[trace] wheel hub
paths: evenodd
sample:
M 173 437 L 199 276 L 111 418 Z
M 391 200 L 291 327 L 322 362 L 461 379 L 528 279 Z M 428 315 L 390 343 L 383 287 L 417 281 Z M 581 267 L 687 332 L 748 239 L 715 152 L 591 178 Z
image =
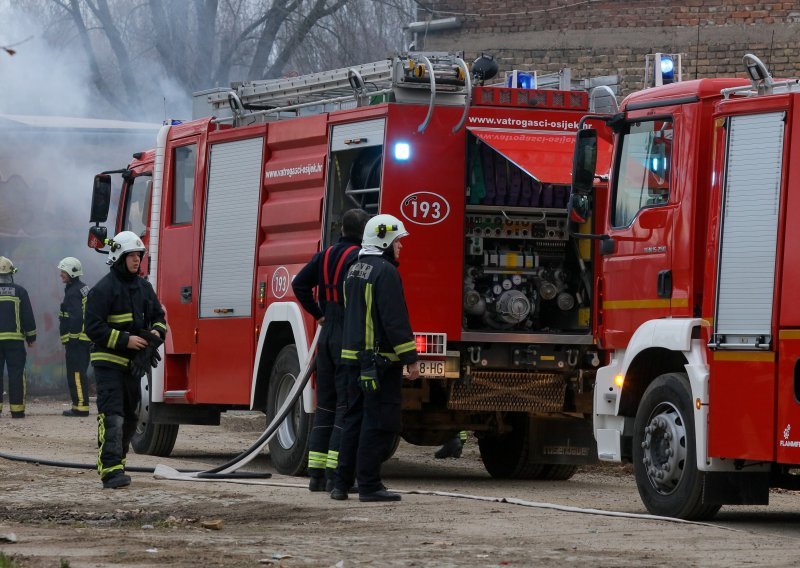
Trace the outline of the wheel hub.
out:
M 648 479 L 654 488 L 660 493 L 666 495 L 672 493 L 678 486 L 683 474 L 687 452 L 685 423 L 679 411 L 672 404 L 664 403 L 655 408 L 644 433 L 644 440 L 641 445 L 643 452 L 643 461 Z
M 278 428 L 276 435 L 278 443 L 285 449 L 289 449 L 293 447 L 297 440 L 297 433 L 299 429 L 300 419 L 300 412 L 302 412 L 302 403 L 298 401 L 294 406 L 289 414 Z M 292 389 L 296 381 L 296 377 L 290 373 L 286 373 L 281 377 L 278 388 L 276 405 L 275 410 L 280 409 L 283 405 Z

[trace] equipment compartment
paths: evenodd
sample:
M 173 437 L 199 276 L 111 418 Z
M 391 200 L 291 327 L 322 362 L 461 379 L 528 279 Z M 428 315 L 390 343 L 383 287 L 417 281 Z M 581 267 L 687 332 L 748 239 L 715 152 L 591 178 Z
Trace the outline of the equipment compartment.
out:
M 592 285 L 588 258 L 582 258 L 575 241 L 569 238 L 567 202 L 570 187 L 538 180 L 471 134 L 468 138 L 468 175 L 467 202 L 464 229 L 464 256 L 463 328 L 468 331 L 487 331 L 555 333 L 588 331 Z

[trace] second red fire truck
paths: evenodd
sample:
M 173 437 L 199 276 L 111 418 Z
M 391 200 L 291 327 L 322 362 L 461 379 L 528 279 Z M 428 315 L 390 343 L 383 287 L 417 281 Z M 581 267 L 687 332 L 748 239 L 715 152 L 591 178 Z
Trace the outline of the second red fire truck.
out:
M 645 89 L 626 98 L 619 113 L 604 118 L 614 137 L 614 157 L 607 191 L 594 191 L 596 130 L 580 130 L 576 152 L 572 214 L 577 218 L 592 210 L 600 233 L 574 236 L 599 242 L 596 332 L 599 347 L 608 351 L 609 361 L 598 370 L 594 394 L 594 426 L 600 459 L 632 462 L 641 499 L 651 513 L 691 519 L 712 517 L 723 504 L 767 504 L 771 487 L 800 488 L 796 472 L 800 464 L 800 307 L 794 291 L 800 276 L 795 236 L 800 237 L 800 175 L 800 87 L 798 81 L 774 81 L 758 58 L 748 54 L 744 62 L 750 79 L 703 79 Z
M 290 392 L 316 326 L 292 296 L 291 279 L 314 253 L 338 237 L 340 214 L 353 206 L 401 217 L 410 231 L 401 268 L 424 379 L 405 387 L 403 438 L 413 444 L 440 445 L 462 429 L 476 432 L 485 468 L 495 477 L 567 479 L 578 465 L 597 459 L 590 421 L 595 371 L 603 360 L 593 338 L 595 262 L 589 242 L 569 239 L 567 211 L 575 131 L 588 110 L 587 92 L 495 86 L 471 86 L 473 71 L 455 54 L 419 53 L 350 68 L 291 79 L 245 83 L 209 97 L 218 116 L 162 127 L 154 149 L 137 154 L 125 170 L 114 230 L 133 230 L 149 243 L 148 276 L 167 310 L 169 327 L 163 363 L 142 383 L 143 399 L 134 446 L 137 452 L 169 455 L 181 424 L 217 424 L 226 409 L 261 409 L 271 418 Z M 297 475 L 304 470 L 314 391 L 308 389 L 269 447 L 277 471 Z M 96 177 L 90 241 L 102 249 L 109 203 L 110 173 Z

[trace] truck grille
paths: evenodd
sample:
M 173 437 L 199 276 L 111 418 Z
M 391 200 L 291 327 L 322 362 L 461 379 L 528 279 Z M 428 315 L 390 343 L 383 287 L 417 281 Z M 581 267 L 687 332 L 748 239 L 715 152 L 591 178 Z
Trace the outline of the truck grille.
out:
M 462 381 L 454 381 L 447 407 L 454 410 L 487 411 L 554 412 L 563 411 L 566 386 L 565 377 L 561 374 L 493 371 L 473 372 L 471 381 L 467 384 Z

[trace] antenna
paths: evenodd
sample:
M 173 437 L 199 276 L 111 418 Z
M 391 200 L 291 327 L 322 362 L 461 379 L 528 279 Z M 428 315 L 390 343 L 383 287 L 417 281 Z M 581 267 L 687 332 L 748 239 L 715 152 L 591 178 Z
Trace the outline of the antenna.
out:
M 163 99 L 164 111 L 164 124 L 166 124 L 167 116 L 167 111 L 166 98 L 164 95 Z
M 699 58 L 700 36 L 700 20 L 698 17 L 697 34 L 696 48 L 695 71 L 695 79 L 698 79 L 699 65 Z
M 772 66 L 771 60 L 773 52 L 774 45 L 774 41 L 775 31 L 773 28 L 771 39 L 770 52 L 769 50 L 768 62 L 767 66 L 770 67 Z

